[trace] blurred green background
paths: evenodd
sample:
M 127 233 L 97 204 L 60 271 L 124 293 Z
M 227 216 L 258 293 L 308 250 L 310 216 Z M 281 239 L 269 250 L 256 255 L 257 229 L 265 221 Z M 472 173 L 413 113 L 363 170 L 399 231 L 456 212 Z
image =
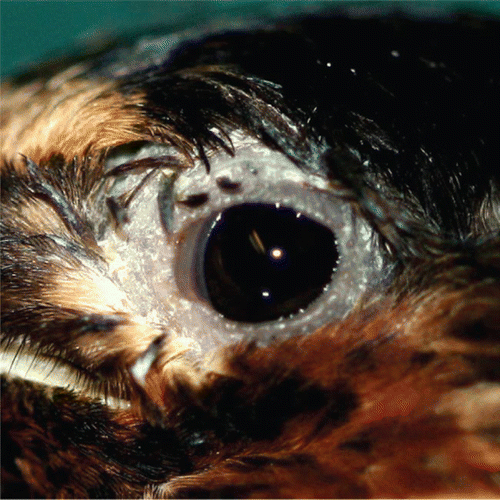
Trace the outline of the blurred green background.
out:
M 81 44 L 96 43 L 101 39 L 121 32 L 160 25 L 184 27 L 235 16 L 259 18 L 291 13 L 299 9 L 312 11 L 335 4 L 344 9 L 353 5 L 371 10 L 386 10 L 397 9 L 414 13 L 456 10 L 454 9 L 479 11 L 488 15 L 500 15 L 500 1 L 462 2 L 372 2 L 264 1 L 233 0 L 219 1 L 35 1 L 16 1 L 0 0 L 0 70 L 2 75 L 9 75 L 28 65 L 71 49 Z

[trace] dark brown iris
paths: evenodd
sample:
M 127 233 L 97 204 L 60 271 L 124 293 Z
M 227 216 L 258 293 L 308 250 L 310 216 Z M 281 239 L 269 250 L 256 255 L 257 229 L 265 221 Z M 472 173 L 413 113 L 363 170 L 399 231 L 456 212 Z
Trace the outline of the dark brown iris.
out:
M 306 307 L 321 294 L 325 286 L 330 282 L 339 257 L 334 234 L 325 226 L 289 208 L 268 204 L 242 204 L 224 210 L 212 229 L 206 245 L 203 260 L 203 269 L 207 298 L 215 309 L 229 319 L 244 322 L 257 322 L 268 321 L 293 314 Z

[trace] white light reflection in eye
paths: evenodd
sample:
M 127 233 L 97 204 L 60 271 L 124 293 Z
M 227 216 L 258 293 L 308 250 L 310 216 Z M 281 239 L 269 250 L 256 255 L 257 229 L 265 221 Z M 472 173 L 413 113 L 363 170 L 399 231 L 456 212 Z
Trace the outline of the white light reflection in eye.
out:
M 284 253 L 283 249 L 276 247 L 274 248 L 272 248 L 270 252 L 271 257 L 276 260 L 280 260 L 284 257 Z

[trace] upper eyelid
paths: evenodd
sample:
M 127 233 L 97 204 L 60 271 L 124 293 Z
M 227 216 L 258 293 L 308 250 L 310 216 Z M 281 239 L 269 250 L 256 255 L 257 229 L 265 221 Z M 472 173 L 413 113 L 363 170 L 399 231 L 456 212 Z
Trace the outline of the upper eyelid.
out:
M 326 166 L 317 165 L 325 171 L 329 170 L 333 175 L 330 179 L 334 194 L 357 207 L 359 211 L 373 228 L 380 238 L 391 250 L 391 254 L 400 261 L 412 256 L 422 256 L 427 252 L 440 253 L 443 242 L 437 235 L 430 230 L 428 226 L 410 216 L 411 209 L 405 215 L 393 207 L 391 202 L 385 199 L 383 183 L 381 183 L 382 189 L 377 190 L 366 184 L 364 177 L 355 173 L 360 168 L 355 164 L 359 162 L 350 155 L 340 152 L 340 158 L 333 158 L 335 165 L 343 167 L 333 172 Z M 125 176 L 151 170 L 166 170 L 180 171 L 194 167 L 195 158 L 189 152 L 180 150 L 173 146 L 160 155 L 150 155 L 144 158 L 128 160 L 114 166 L 106 172 L 105 177 L 109 178 Z M 332 150 L 328 150 L 320 161 L 328 162 L 333 154 Z M 225 138 L 230 141 L 233 155 L 238 153 L 238 146 L 232 143 L 229 135 Z M 306 165 L 302 167 L 297 161 L 298 168 L 305 171 L 309 169 Z M 422 238 L 425 242 L 425 249 L 422 248 Z M 216 151 L 211 152 L 217 155 Z
M 118 197 L 109 197 L 108 200 L 117 202 L 120 209 L 126 209 L 146 180 L 154 173 L 165 169 L 180 173 L 183 170 L 194 167 L 192 159 L 187 159 L 183 153 L 167 155 L 157 157 L 150 156 L 136 160 L 126 161 L 114 167 L 105 174 L 105 178 L 114 178 L 143 173 L 133 187 Z M 371 198 L 370 202 L 361 194 L 350 188 L 340 178 L 331 180 L 335 187 L 331 192 L 340 199 L 355 206 L 361 214 L 370 215 L 366 218 L 380 238 L 393 248 L 399 248 L 402 242 L 396 241 L 395 236 L 402 231 L 392 231 L 388 233 L 386 225 L 388 220 L 381 218 L 377 211 L 380 211 L 382 206 L 388 207 L 380 193 Z M 405 226 L 402 219 L 398 221 L 402 230 Z M 170 194 L 173 194 L 174 182 L 170 187 Z M 381 230 L 381 226 L 385 226 L 385 230 Z M 123 198 L 121 204 L 119 198 Z

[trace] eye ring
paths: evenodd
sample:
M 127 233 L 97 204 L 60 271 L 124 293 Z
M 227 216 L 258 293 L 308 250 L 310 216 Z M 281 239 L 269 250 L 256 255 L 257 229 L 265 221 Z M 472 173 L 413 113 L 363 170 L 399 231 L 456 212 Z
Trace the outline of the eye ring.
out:
M 127 239 L 120 239 L 111 226 L 104 234 L 100 244 L 119 258 L 116 277 L 137 309 L 148 321 L 166 325 L 172 338 L 185 337 L 197 345 L 196 351 L 206 352 L 225 344 L 250 339 L 267 344 L 271 339 L 311 333 L 325 324 L 343 318 L 363 296 L 383 280 L 383 260 L 376 233 L 369 223 L 361 217 L 355 207 L 332 191 L 328 179 L 302 170 L 284 155 L 246 137 L 240 143 L 234 138 L 236 155 L 216 154 L 210 158 L 211 170 L 209 175 L 200 161 L 192 167 L 169 173 L 165 164 L 165 175 L 157 175 L 143 187 L 134 200 L 127 228 Z M 218 217 L 232 207 L 240 207 L 244 204 L 283 207 L 326 228 L 333 236 L 330 245 L 331 260 L 328 266 L 328 278 L 315 285 L 317 295 L 283 310 L 258 317 L 232 316 L 212 304 L 204 279 L 204 251 Z M 277 265 L 290 248 L 266 242 L 269 252 L 275 249 L 279 258 L 273 262 Z M 261 300 L 272 299 L 272 288 L 261 286 Z M 186 203 L 194 194 L 204 194 L 202 203 Z M 293 275 L 291 281 L 301 281 L 300 275 Z M 120 184 L 116 184 L 118 191 L 113 195 L 120 196 Z M 227 189 L 229 183 L 238 189 Z M 166 181 L 170 189 L 163 189 Z
M 193 222 L 180 231 L 175 252 L 174 277 L 180 294 L 191 302 L 198 311 L 200 328 L 218 336 L 224 342 L 252 338 L 267 343 L 271 338 L 310 333 L 324 324 L 333 320 L 342 318 L 371 286 L 376 286 L 382 273 L 382 258 L 373 237 L 373 231 L 366 221 L 356 215 L 349 204 L 327 192 L 317 189 L 284 183 L 268 186 L 267 192 L 243 193 L 232 205 L 217 207 L 202 220 L 193 214 Z M 241 321 L 241 318 L 229 317 L 212 304 L 204 281 L 203 270 L 206 245 L 214 228 L 218 225 L 222 214 L 228 210 L 237 208 L 243 205 L 279 206 L 307 218 L 324 227 L 334 236 L 335 248 L 332 244 L 329 278 L 319 290 L 318 295 L 289 311 L 270 317 L 263 317 L 258 321 Z M 272 203 L 273 195 L 280 199 L 287 197 L 287 203 Z

